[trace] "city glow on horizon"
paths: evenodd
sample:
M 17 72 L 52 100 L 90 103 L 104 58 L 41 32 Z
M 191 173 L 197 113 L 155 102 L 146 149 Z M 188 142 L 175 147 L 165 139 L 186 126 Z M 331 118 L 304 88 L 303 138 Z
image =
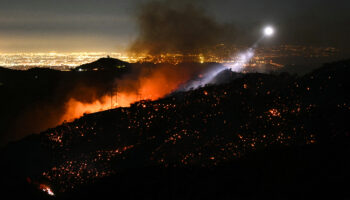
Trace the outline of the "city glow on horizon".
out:
M 141 63 L 148 62 L 156 64 L 163 63 L 168 63 L 176 65 L 182 62 L 186 62 L 190 61 L 202 63 L 220 63 L 230 67 L 236 62 L 243 60 L 240 56 L 241 49 L 248 49 L 243 46 L 232 46 L 226 47 L 225 45 L 224 50 L 235 57 L 229 56 L 228 57 L 220 56 L 214 53 L 184 55 L 180 53 L 165 53 L 157 56 L 155 55 L 145 55 L 129 54 L 125 52 L 73 52 L 69 53 L 59 52 L 50 52 L 28 53 L 24 52 L 14 53 L 0 53 L 0 66 L 3 67 L 25 70 L 35 67 L 46 67 L 58 70 L 66 71 L 86 63 L 90 63 L 104 57 L 108 57 L 119 59 L 131 63 Z M 285 57 L 289 55 L 311 58 L 318 57 L 327 57 L 336 55 L 339 51 L 338 49 L 331 47 L 310 47 L 298 45 L 281 45 L 268 48 L 255 48 L 255 55 L 253 58 L 253 64 L 260 65 L 270 63 L 275 59 L 281 57 Z M 284 65 L 284 63 L 279 63 L 279 65 Z
M 98 52 L 75 52 L 67 53 L 51 52 L 43 53 L 45 52 L 33 53 L 28 53 L 25 52 L 21 53 L 0 53 L 0 66 L 5 67 L 23 66 L 34 67 L 41 67 L 45 66 L 49 67 L 62 66 L 72 67 L 76 67 L 83 64 L 95 61 L 102 57 L 106 57 L 108 56 L 126 61 L 127 62 L 137 62 L 139 58 L 134 58 L 129 56 L 125 53 Z

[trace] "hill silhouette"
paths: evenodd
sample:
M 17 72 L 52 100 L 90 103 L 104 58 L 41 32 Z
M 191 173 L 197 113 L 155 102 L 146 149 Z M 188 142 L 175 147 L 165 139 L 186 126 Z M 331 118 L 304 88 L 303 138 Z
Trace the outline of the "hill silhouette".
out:
M 17 195 L 28 195 L 38 199 L 48 197 L 36 188 L 39 183 L 49 185 L 58 199 L 86 198 L 88 199 L 105 198 L 109 195 L 131 199 L 233 199 L 251 199 L 264 198 L 285 199 L 325 197 L 342 198 L 349 196 L 349 192 L 342 188 L 349 178 L 350 127 L 347 120 L 350 115 L 350 79 L 350 60 L 329 64 L 301 77 L 285 74 L 246 74 L 221 85 L 211 85 L 192 91 L 175 93 L 169 97 L 155 101 L 143 101 L 135 103 L 129 108 L 121 108 L 88 115 L 69 123 L 53 128 L 10 145 L 1 154 L 3 171 L 7 172 L 2 179 L 6 192 L 13 194 L 19 187 L 28 192 Z
M 5 67 L 1 67 L 0 65 L 0 71 L 10 71 L 11 69 Z
M 126 62 L 122 61 L 118 59 L 108 57 L 106 58 L 101 58 L 96 61 L 92 62 L 93 63 L 84 64 L 80 66 L 75 68 L 75 70 L 80 71 L 92 71 L 96 70 L 115 71 L 124 70 L 129 68 L 130 66 L 130 64 Z

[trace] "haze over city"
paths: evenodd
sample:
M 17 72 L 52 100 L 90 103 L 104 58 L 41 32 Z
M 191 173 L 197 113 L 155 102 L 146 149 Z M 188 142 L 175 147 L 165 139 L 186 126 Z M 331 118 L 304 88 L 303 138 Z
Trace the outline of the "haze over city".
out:
M 1 44 L 0 51 L 4 53 L 17 52 L 118 52 L 125 51 L 138 35 L 137 16 L 142 6 L 150 0 L 132 0 L 128 1 L 92 0 L 61 0 L 60 2 L 43 0 L 30 1 L 26 0 L 2 0 L 0 8 L 0 23 L 1 27 L 0 40 Z M 235 38 L 234 42 L 242 43 L 247 45 L 251 44 L 259 33 L 261 26 L 268 24 L 272 24 L 278 27 L 277 35 L 269 44 L 284 44 L 330 46 L 338 48 L 343 48 L 349 51 L 349 24 L 348 20 L 350 16 L 348 9 L 350 5 L 347 0 L 339 0 L 335 3 L 331 3 L 327 0 L 313 0 L 305 1 L 301 0 L 287 1 L 268 0 L 262 3 L 258 0 L 238 1 L 231 0 L 205 1 L 182 0 L 176 2 L 170 1 L 166 3 L 176 7 L 182 6 L 187 3 L 195 3 L 207 16 L 221 24 L 232 24 L 235 29 L 230 37 Z

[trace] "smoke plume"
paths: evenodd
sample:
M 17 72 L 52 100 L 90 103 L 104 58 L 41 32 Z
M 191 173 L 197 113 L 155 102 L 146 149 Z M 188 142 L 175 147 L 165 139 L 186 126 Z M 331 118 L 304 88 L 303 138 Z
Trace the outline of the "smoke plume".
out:
M 231 43 L 234 39 L 234 26 L 221 24 L 215 21 L 213 17 L 207 15 L 204 10 L 200 8 L 193 3 L 180 3 L 180 5 L 175 5 L 169 1 L 161 2 L 157 1 L 153 1 L 140 6 L 137 18 L 137 21 L 139 29 L 139 34 L 137 38 L 131 46 L 130 51 L 133 53 L 144 53 L 152 55 L 157 55 L 167 53 L 181 53 L 185 54 L 196 53 L 206 53 L 205 49 L 221 43 Z

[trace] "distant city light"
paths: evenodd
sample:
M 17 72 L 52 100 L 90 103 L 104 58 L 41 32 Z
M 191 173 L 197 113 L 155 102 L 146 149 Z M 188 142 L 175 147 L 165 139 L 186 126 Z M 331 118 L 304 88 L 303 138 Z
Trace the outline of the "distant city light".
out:
M 195 54 L 188 56 L 178 53 L 170 53 L 162 56 L 142 55 L 132 55 L 125 53 L 97 52 L 82 52 L 60 53 L 0 53 L 0 67 L 5 67 L 20 70 L 27 70 L 36 67 L 46 67 L 57 70 L 68 71 L 80 65 L 93 62 L 103 57 L 107 57 L 108 55 L 112 58 L 116 58 L 131 63 L 141 62 L 139 63 L 149 62 L 157 64 L 162 63 L 169 63 L 177 65 L 182 62 L 190 61 L 202 63 L 220 63 L 233 68 L 233 63 L 244 60 L 245 57 L 240 54 L 239 53 L 243 47 L 231 46 L 227 45 L 218 51 L 208 49 L 208 52 L 204 54 Z M 284 45 L 260 48 L 253 45 L 253 47 L 255 54 L 250 65 L 255 65 L 259 66 L 267 64 L 271 64 L 280 67 L 291 63 L 277 63 L 275 59 L 289 55 L 293 55 L 305 57 L 318 57 L 318 58 L 334 56 L 338 54 L 339 50 L 333 47 L 317 47 L 298 45 Z M 264 32 L 262 32 L 263 36 L 259 40 L 257 44 L 266 37 Z M 277 34 L 275 29 L 273 34 Z M 221 52 L 226 52 L 224 56 Z
M 267 27 L 265 27 L 264 32 L 265 36 L 272 36 L 274 33 L 275 32 L 273 27 L 269 26 Z

